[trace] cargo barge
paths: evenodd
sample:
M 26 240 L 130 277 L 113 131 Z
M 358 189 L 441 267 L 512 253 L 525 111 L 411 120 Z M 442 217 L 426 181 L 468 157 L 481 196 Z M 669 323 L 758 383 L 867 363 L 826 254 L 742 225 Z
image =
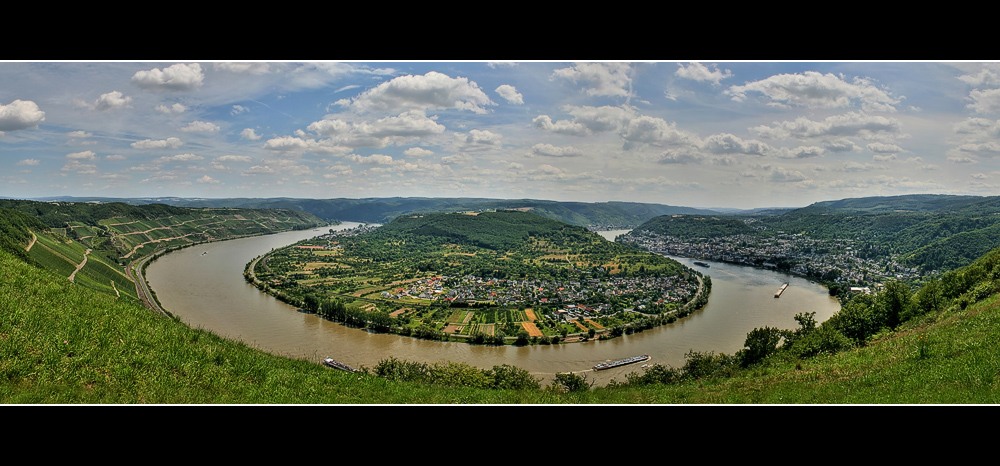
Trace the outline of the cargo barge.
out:
M 774 295 L 774 298 L 779 298 L 781 295 L 789 285 L 788 281 L 778 288 Z
M 649 360 L 650 356 L 647 354 L 634 356 L 613 361 L 604 362 L 596 364 L 593 368 L 596 371 L 604 370 Z

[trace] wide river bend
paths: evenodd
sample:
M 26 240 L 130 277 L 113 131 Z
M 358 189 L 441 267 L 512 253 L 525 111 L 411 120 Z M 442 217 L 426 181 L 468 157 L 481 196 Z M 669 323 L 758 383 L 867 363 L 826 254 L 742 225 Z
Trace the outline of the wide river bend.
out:
M 817 321 L 824 321 L 840 309 L 837 299 L 830 297 L 825 287 L 801 278 L 773 271 L 708 261 L 708 268 L 693 265 L 693 259 L 672 257 L 712 277 L 713 287 L 706 307 L 675 323 L 605 341 L 517 347 L 480 346 L 459 342 L 437 342 L 346 327 L 300 311 L 256 289 L 245 281 L 242 274 L 245 264 L 258 255 L 324 233 L 331 227 L 316 230 L 297 231 L 197 245 L 166 254 L 148 265 L 146 277 L 163 307 L 192 328 L 201 328 L 274 354 L 319 362 L 325 357 L 332 357 L 355 367 L 372 367 L 387 357 L 429 363 L 455 361 L 486 369 L 505 363 L 528 370 L 548 385 L 556 372 L 580 372 L 600 387 L 612 380 L 624 382 L 627 373 L 642 370 L 640 363 L 598 372 L 590 370 L 598 362 L 649 353 L 652 362 L 678 367 L 685 363 L 684 356 L 689 350 L 732 354 L 742 348 L 747 333 L 757 327 L 796 328 L 795 313 L 815 311 Z M 779 299 L 772 296 L 779 286 L 787 281 L 790 285 Z M 600 232 L 610 240 L 628 230 Z M 358 226 L 356 222 L 344 222 L 331 228 L 340 229 Z

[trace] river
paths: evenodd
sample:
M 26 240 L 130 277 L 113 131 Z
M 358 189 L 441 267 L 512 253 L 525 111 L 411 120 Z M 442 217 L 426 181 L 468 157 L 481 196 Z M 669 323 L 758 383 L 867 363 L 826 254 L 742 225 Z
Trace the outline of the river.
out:
M 589 369 L 598 362 L 641 354 L 650 354 L 650 362 L 679 367 L 685 363 L 684 355 L 690 350 L 731 354 L 742 348 L 747 333 L 757 327 L 769 326 L 792 329 L 798 326 L 793 317 L 796 313 L 816 311 L 816 320 L 822 322 L 839 310 L 839 303 L 819 284 L 778 272 L 709 261 L 709 268 L 694 266 L 691 259 L 672 257 L 712 277 L 713 288 L 706 307 L 675 323 L 605 341 L 548 345 L 492 347 L 456 342 L 438 342 L 349 328 L 300 311 L 256 289 L 245 281 L 242 274 L 245 264 L 255 257 L 275 249 L 326 232 L 330 227 L 319 230 L 295 231 L 198 245 L 166 254 L 148 265 L 146 277 L 163 307 L 192 328 L 200 328 L 274 354 L 319 362 L 325 357 L 332 357 L 355 367 L 372 367 L 388 357 L 428 363 L 455 361 L 486 369 L 505 363 L 526 369 L 548 385 L 556 372 L 579 372 L 598 387 L 614 380 L 624 383 L 626 374 L 643 369 L 637 364 L 596 372 Z M 787 281 L 790 285 L 780 298 L 772 297 L 777 288 Z M 608 240 L 628 230 L 600 232 Z M 359 223 L 343 222 L 332 229 L 352 228 Z

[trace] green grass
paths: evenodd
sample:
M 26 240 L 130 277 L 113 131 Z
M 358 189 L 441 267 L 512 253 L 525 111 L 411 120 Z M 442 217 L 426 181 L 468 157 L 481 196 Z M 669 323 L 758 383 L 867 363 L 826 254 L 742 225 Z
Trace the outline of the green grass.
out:
M 0 403 L 19 404 L 616 404 L 1000 404 L 1000 296 L 994 295 L 963 310 L 934 313 L 907 323 L 896 332 L 883 334 L 863 348 L 805 360 L 775 360 L 728 379 L 716 379 L 673 385 L 599 387 L 584 392 L 558 393 L 549 389 L 520 391 L 443 387 L 391 381 L 368 374 L 351 374 L 326 368 L 314 361 L 298 360 L 272 355 L 158 315 L 134 303 L 69 282 L 65 276 L 31 266 L 7 252 L 0 252 L 0 355 Z

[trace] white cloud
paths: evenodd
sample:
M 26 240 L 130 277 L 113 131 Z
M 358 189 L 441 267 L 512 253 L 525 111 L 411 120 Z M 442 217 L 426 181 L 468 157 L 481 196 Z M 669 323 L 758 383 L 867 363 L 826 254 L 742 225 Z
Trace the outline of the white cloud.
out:
M 896 153 L 903 152 L 903 150 L 900 146 L 893 144 L 889 144 L 874 142 L 876 143 L 871 143 L 866 146 L 868 150 L 874 152 L 884 154 Z
M 16 163 L 17 166 L 38 166 L 40 162 L 36 159 L 23 159 Z
M 257 62 L 219 62 L 217 63 L 213 63 L 213 69 L 221 71 L 224 71 L 236 73 L 242 73 L 254 75 L 260 75 L 265 74 L 271 71 L 269 63 Z
M 270 174 L 272 174 L 276 171 L 269 166 L 265 164 L 266 165 L 255 165 L 241 173 L 245 175 Z
M 247 107 L 240 105 L 233 105 L 229 114 L 234 116 L 240 114 L 245 113 L 250 111 L 251 110 Z
M 346 157 L 355 163 L 371 165 L 386 165 L 391 164 L 395 161 L 391 156 L 382 154 L 375 154 L 368 156 L 362 156 L 355 154 L 351 154 Z
M 533 124 L 537 127 L 547 131 L 551 131 L 556 133 L 581 136 L 591 133 L 583 124 L 573 121 L 562 120 L 554 122 L 549 115 L 539 115 L 532 120 Z
M 536 144 L 532 147 L 531 153 L 535 155 L 553 157 L 578 157 L 584 155 L 580 149 L 570 146 L 556 146 L 549 144 L 542 143 Z
M 254 160 L 250 156 L 240 155 L 226 155 L 215 158 L 215 160 L 219 162 L 237 162 L 250 163 Z
M 498 86 L 494 91 L 508 102 L 512 104 L 519 105 L 523 105 L 523 95 L 518 92 L 514 86 L 506 84 Z
M 656 162 L 663 164 L 681 164 L 698 163 L 704 160 L 704 156 L 693 151 L 685 149 L 673 149 L 664 151 L 657 159 Z
M 188 108 L 182 104 L 178 103 L 175 103 L 169 106 L 162 104 L 156 106 L 155 109 L 156 111 L 167 114 L 177 114 L 184 113 Z
M 182 154 L 178 154 L 171 156 L 162 156 L 157 160 L 164 162 L 185 162 L 203 160 L 203 157 L 195 154 L 189 153 L 184 153 Z
M 129 107 L 133 99 L 125 95 L 119 91 L 112 91 L 101 95 L 93 104 L 91 108 L 102 111 Z
M 710 82 L 715 85 L 719 85 L 721 80 L 732 76 L 731 70 L 720 70 L 716 64 L 711 70 L 703 64 L 697 62 L 693 62 L 688 65 L 678 64 L 678 68 L 675 73 L 678 77 L 703 82 Z
M 765 155 L 773 150 L 770 146 L 760 141 L 754 140 L 744 140 L 734 135 L 726 133 L 711 135 L 704 140 L 703 147 L 710 152 L 716 154 L 738 154 Z
M 497 146 L 501 144 L 502 136 L 499 134 L 486 130 L 473 129 L 466 134 L 463 139 L 466 144 L 477 146 Z
M 790 158 L 811 158 L 820 156 L 824 154 L 824 149 L 816 146 L 798 146 L 800 147 L 789 148 L 781 150 L 781 157 Z
M 994 114 L 1000 112 L 1000 89 L 988 89 L 984 90 L 976 89 L 971 91 L 969 97 L 973 102 L 966 106 L 979 114 Z
M 72 131 L 67 133 L 68 137 L 73 138 L 87 138 L 92 136 L 92 134 L 88 132 L 80 130 L 76 130 L 78 131 Z
M 750 131 L 764 138 L 780 139 L 789 137 L 804 138 L 833 136 L 832 137 L 858 136 L 863 137 L 871 137 L 876 134 L 893 133 L 900 133 L 901 125 L 898 120 L 882 116 L 854 112 L 850 112 L 845 114 L 830 116 L 821 121 L 811 120 L 802 116 L 792 121 L 773 122 L 772 126 L 764 125 L 750 128 Z
M 26 100 L 15 100 L 7 105 L 0 105 L 0 131 L 12 131 L 37 127 L 39 123 L 45 120 L 45 112 L 40 109 L 35 102 Z
M 551 79 L 564 79 L 587 86 L 586 93 L 593 96 L 627 97 L 630 95 L 631 79 L 629 75 L 630 67 L 629 63 L 612 63 L 598 62 L 596 63 L 577 63 L 567 68 L 556 69 L 552 74 Z
M 745 101 L 748 93 L 760 93 L 768 100 L 768 105 L 783 107 L 798 106 L 812 108 L 843 108 L 859 106 L 866 111 L 876 111 L 891 112 L 895 111 L 895 107 L 901 100 L 893 97 L 866 78 L 856 77 L 851 83 L 831 73 L 823 74 L 811 70 L 800 74 L 781 74 L 772 76 L 762 80 L 741 85 L 731 86 L 726 92 L 735 101 Z
M 203 176 L 197 180 L 198 183 L 207 184 L 218 184 L 219 182 L 220 181 L 208 175 L 205 175 Z
M 452 78 L 442 73 L 432 71 L 422 75 L 406 75 L 384 82 L 352 99 L 343 101 L 351 107 L 360 111 L 411 110 L 452 109 L 467 110 L 479 114 L 486 114 L 485 106 L 495 105 L 476 83 L 464 77 Z
M 67 162 L 61 169 L 61 171 L 66 172 L 74 172 L 80 174 L 88 175 L 97 173 L 96 165 L 80 163 L 80 160 L 73 159 Z
M 873 160 L 880 162 L 885 162 L 894 160 L 898 159 L 896 155 L 892 153 L 888 153 L 890 154 L 877 154 L 873 156 Z
M 696 143 L 696 138 L 689 134 L 677 129 L 674 123 L 669 123 L 662 119 L 643 115 L 629 121 L 621 130 L 620 135 L 625 142 L 623 147 L 627 150 L 645 144 L 656 146 L 691 144 Z
M 445 127 L 427 116 L 422 111 L 412 110 L 398 115 L 379 119 L 372 123 L 362 123 L 356 126 L 358 133 L 378 138 L 389 137 L 405 137 L 426 136 L 444 133 Z
M 121 161 L 126 159 L 127 158 L 123 155 L 119 154 L 110 154 L 112 155 L 108 155 L 104 158 L 107 160 L 114 161 Z
M 240 132 L 241 137 L 247 140 L 254 141 L 260 140 L 263 137 L 257 134 L 256 134 L 255 130 L 251 128 L 245 128 Z
M 175 64 L 162 69 L 156 68 L 146 71 L 138 71 L 131 77 L 131 81 L 143 89 L 177 91 L 188 91 L 196 89 L 203 84 L 204 76 L 201 66 L 197 63 L 190 64 Z
M 156 140 L 148 139 L 132 143 L 131 147 L 138 149 L 153 149 L 174 148 L 178 148 L 183 144 L 182 140 L 175 137 L 170 137 L 163 140 Z
M 406 156 L 413 157 L 423 157 L 435 154 L 434 152 L 429 150 L 418 147 L 412 147 L 405 150 L 404 153 Z
M 486 63 L 489 67 L 494 69 L 499 68 L 512 68 L 517 66 L 517 62 L 503 61 L 492 61 Z
M 288 136 L 279 137 L 270 139 L 265 142 L 264 148 L 269 150 L 282 151 L 300 150 L 307 149 L 311 145 L 307 141 L 300 138 Z
M 797 170 L 787 169 L 783 167 L 773 167 L 768 174 L 768 179 L 777 182 L 797 182 L 804 181 L 808 179 L 804 174 Z
M 839 139 L 837 140 L 832 140 L 824 142 L 824 147 L 828 150 L 832 152 L 845 152 L 856 151 L 860 149 L 854 142 L 847 139 Z
M 74 160 L 94 160 L 96 155 L 93 151 L 87 150 L 88 151 L 76 152 L 67 154 L 66 158 Z
M 214 123 L 196 120 L 179 129 L 182 131 L 188 132 L 216 133 L 220 131 L 220 127 Z
M 963 75 L 958 77 L 959 80 L 973 86 L 995 86 L 1000 85 L 1000 70 L 997 69 L 995 64 L 991 67 L 990 65 L 986 65 L 976 73 Z

